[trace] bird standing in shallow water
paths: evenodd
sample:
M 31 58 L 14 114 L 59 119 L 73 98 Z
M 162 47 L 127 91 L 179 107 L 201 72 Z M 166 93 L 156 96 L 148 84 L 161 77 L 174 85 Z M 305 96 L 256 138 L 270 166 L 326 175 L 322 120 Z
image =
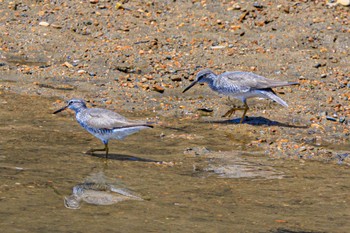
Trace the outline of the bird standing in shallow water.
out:
M 225 95 L 241 100 L 243 103 L 244 107 L 239 107 L 241 108 L 234 107 L 224 114 L 224 117 L 230 116 L 237 110 L 244 110 L 243 115 L 240 121 L 242 123 L 249 108 L 247 104 L 247 99 L 255 97 L 270 99 L 288 108 L 288 104 L 279 97 L 276 94 L 271 88 L 291 85 L 295 85 L 300 84 L 296 82 L 280 81 L 268 79 L 250 72 L 243 72 L 239 71 L 231 72 L 227 72 L 217 75 L 209 69 L 199 71 L 194 82 L 191 83 L 188 87 L 184 89 L 183 93 L 187 91 L 197 83 L 207 83 L 212 90 Z
M 112 111 L 106 109 L 96 108 L 87 108 L 84 100 L 78 99 L 71 99 L 66 106 L 54 112 L 53 114 L 56 114 L 68 108 L 75 111 L 77 121 L 80 125 L 90 133 L 99 139 L 104 143 L 105 147 L 102 149 L 92 149 L 86 152 L 87 153 L 91 154 L 96 151 L 106 151 L 106 159 L 108 156 L 109 149 L 108 147 L 108 143 L 110 139 L 115 139 L 122 140 L 127 136 L 137 132 L 143 129 L 150 128 L 154 127 L 146 122 L 130 120 L 124 117 L 119 114 Z

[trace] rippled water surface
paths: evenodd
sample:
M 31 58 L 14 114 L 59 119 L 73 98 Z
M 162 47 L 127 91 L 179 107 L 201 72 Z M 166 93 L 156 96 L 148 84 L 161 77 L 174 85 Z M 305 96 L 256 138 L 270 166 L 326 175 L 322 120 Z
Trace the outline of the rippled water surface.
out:
M 166 120 L 174 128 L 157 127 L 151 130 L 145 130 L 122 141 L 111 141 L 110 146 L 111 155 L 108 161 L 101 156 L 89 156 L 82 153 L 92 147 L 102 146 L 98 140 L 80 128 L 73 115 L 67 112 L 60 115 L 51 115 L 54 108 L 52 100 L 1 93 L 0 98 L 0 222 L 1 232 L 350 232 L 350 171 L 348 167 L 326 163 L 297 161 L 269 158 L 261 151 L 254 151 L 245 147 L 244 136 L 233 137 L 217 130 L 214 124 L 174 119 Z M 92 174 L 102 173 L 110 179 L 118 181 L 125 187 L 140 196 L 144 200 L 128 200 L 109 205 L 97 205 L 82 203 L 80 209 L 67 209 L 64 204 L 64 197 L 71 195 L 73 187 L 83 182 Z M 138 113 L 137 118 L 145 118 L 144 113 Z M 131 113 L 121 113 L 129 117 Z

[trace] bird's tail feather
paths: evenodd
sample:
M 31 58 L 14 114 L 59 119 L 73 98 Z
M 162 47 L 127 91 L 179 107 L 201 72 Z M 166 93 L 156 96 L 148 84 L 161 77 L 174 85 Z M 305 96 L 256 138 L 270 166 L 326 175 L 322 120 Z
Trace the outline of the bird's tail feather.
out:
M 288 104 L 283 100 L 275 94 L 272 92 L 265 91 L 264 94 L 269 98 L 273 100 L 281 105 L 285 107 L 288 107 Z
M 147 125 L 141 125 L 137 126 L 123 127 L 118 128 L 114 128 L 113 131 L 115 133 L 116 133 L 114 137 L 113 138 L 120 140 L 124 139 L 126 137 L 139 131 L 143 129 L 150 128 L 154 127 L 153 126 Z

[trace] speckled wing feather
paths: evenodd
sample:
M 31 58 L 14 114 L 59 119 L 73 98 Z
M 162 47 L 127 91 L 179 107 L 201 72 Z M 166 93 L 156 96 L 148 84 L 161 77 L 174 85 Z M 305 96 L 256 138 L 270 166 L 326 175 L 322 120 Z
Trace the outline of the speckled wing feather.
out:
M 226 72 L 220 75 L 223 82 L 226 80 L 231 85 L 236 87 L 242 91 L 256 90 L 270 88 L 278 87 L 283 86 L 299 84 L 295 82 L 280 81 L 268 79 L 262 76 L 257 75 L 253 73 L 247 72 L 242 72 L 238 71 L 236 72 Z
M 85 119 L 85 123 L 89 126 L 94 128 L 105 129 L 125 128 L 141 126 L 148 126 L 145 122 L 141 121 L 128 120 L 128 119 L 117 113 L 109 110 L 97 108 L 91 108 L 86 112 L 84 117 Z

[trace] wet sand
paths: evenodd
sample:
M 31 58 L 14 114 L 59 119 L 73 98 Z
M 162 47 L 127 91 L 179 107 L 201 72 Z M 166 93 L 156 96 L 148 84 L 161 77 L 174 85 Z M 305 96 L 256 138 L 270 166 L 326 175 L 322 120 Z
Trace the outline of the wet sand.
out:
M 245 139 L 228 137 L 216 129 L 212 123 L 201 123 L 168 118 L 167 122 L 172 122 L 172 129 L 159 125 L 148 132 L 144 131 L 129 137 L 123 141 L 110 141 L 110 159 L 105 160 L 103 153 L 98 156 L 91 156 L 83 153 L 90 148 L 101 146 L 101 142 L 80 128 L 71 114 L 53 115 L 50 109 L 52 100 L 41 97 L 31 97 L 14 94 L 1 94 L 0 133 L 1 133 L 0 172 L 1 229 L 7 232 L 19 231 L 28 232 L 46 231 L 63 232 L 71 231 L 78 232 L 86 231 L 141 232 L 163 231 L 180 232 L 225 232 L 229 230 L 240 232 L 346 232 L 348 228 L 349 209 L 346 204 L 349 200 L 349 170 L 347 166 L 301 160 L 275 159 L 265 155 L 263 149 L 247 147 Z M 92 205 L 83 202 L 79 210 L 65 209 L 64 198 L 70 195 L 73 187 L 83 182 L 87 177 L 101 172 L 108 177 L 119 181 L 126 187 L 139 195 L 143 200 L 130 200 L 106 206 Z M 143 113 L 139 112 L 139 117 L 146 117 Z

